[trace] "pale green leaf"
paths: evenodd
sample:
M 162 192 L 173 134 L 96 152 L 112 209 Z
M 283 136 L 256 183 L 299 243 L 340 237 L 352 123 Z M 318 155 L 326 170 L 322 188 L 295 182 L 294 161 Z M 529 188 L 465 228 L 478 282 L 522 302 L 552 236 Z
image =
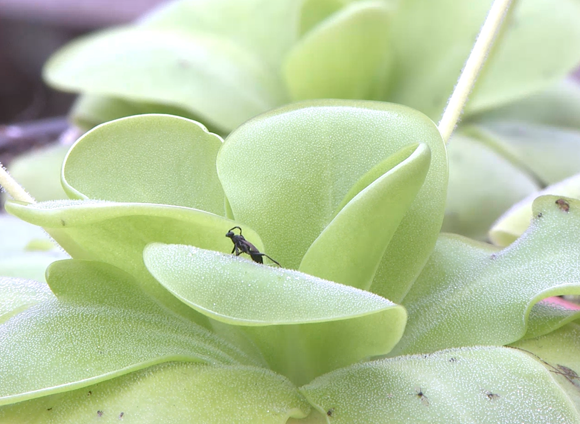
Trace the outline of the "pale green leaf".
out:
M 301 37 L 326 19 L 330 17 L 344 6 L 346 0 L 303 0 L 303 4 L 301 12 L 301 22 L 300 31 Z
M 529 229 L 520 239 L 501 251 L 494 247 L 458 236 L 448 235 L 441 236 L 429 262 L 403 302 L 409 313 L 409 321 L 403 338 L 394 350 L 393 355 L 407 353 L 431 352 L 442 348 L 489 344 L 495 345 L 513 343 L 525 335 L 527 318 L 533 305 L 541 299 L 557 295 L 580 293 L 580 266 L 577 253 L 580 246 L 580 201 L 545 195 L 534 202 L 534 219 Z
M 526 231 L 533 217 L 532 205 L 535 199 L 543 195 L 555 195 L 580 198 L 580 174 L 571 177 L 538 191 L 532 193 L 514 205 L 498 218 L 489 232 L 489 237 L 492 242 L 499 246 L 506 246 L 512 243 Z
M 553 297 L 541 301 L 535 304 L 531 310 L 528 319 L 528 326 L 524 339 L 528 339 L 538 337 L 552 332 L 575 320 L 580 320 L 580 305 L 576 305 L 570 302 L 561 301 L 561 298 Z
M 301 418 L 308 414 L 310 406 L 298 393 L 295 387 L 283 377 L 268 370 L 244 366 L 210 366 L 187 363 L 169 363 L 155 366 L 94 385 L 65 393 L 48 396 L 0 408 L 0 423 L 4 424 L 20 422 L 75 424 L 87 422 L 137 424 L 149 423 L 170 424 L 194 422 L 208 424 L 237 423 L 242 424 L 284 424 L 289 417 Z
M 575 323 L 571 323 L 553 332 L 534 339 L 525 340 L 514 343 L 512 346 L 529 353 L 543 364 L 555 380 L 560 383 L 562 389 L 570 398 L 580 415 L 580 322 Z
M 393 44 L 396 66 L 389 100 L 419 109 L 434 119 L 439 118 L 474 43 L 493 0 L 407 0 L 400 2 L 393 21 Z M 471 113 L 498 106 L 542 90 L 552 85 L 572 70 L 580 60 L 580 27 L 577 23 L 580 18 L 580 7 L 575 0 L 562 0 L 555 8 L 552 0 L 527 0 L 518 2 L 510 14 L 505 29 L 497 41 L 466 110 Z
M 318 410 L 327 415 L 327 423 L 362 424 L 380 424 L 409 422 L 439 424 L 458 423 L 580 423 L 580 414 L 574 407 L 570 399 L 540 362 L 517 350 L 500 347 L 476 347 L 441 351 L 430 355 L 407 356 L 359 364 L 322 376 L 299 390 Z
M 258 232 L 265 244 L 267 253 L 288 268 L 297 268 L 309 247 L 336 215 L 337 209 L 351 188 L 372 168 L 404 147 L 420 142 L 428 145 L 431 152 L 431 164 L 423 185 L 396 232 L 379 267 L 371 291 L 395 301 L 403 296 L 427 259 L 440 228 L 443 212 L 447 178 L 447 161 L 444 145 L 435 125 L 419 112 L 398 105 L 370 102 L 351 102 L 330 100 L 301 103 L 276 110 L 252 120 L 239 128 L 228 137 L 218 155 L 218 174 L 236 220 L 246 223 Z
M 476 133 L 467 133 L 459 131 L 452 137 L 448 146 L 449 164 L 449 186 L 447 194 L 447 201 L 442 231 L 456 233 L 479 240 L 485 240 L 490 228 L 500 215 L 516 202 L 537 191 L 540 187 L 537 181 L 507 157 L 487 142 L 487 138 L 481 137 Z
M 251 260 L 184 245 L 168 245 L 156 243 L 147 246 L 144 252 L 145 264 L 154 277 L 177 297 L 196 310 L 213 318 L 233 325 L 254 326 L 299 324 L 343 320 L 383 312 L 391 308 L 393 315 L 404 313 L 401 308 L 389 301 L 371 293 L 295 271 L 253 263 Z
M 17 277 L 39 281 L 46 281 L 44 276 L 46 268 L 51 262 L 69 257 L 61 251 L 55 243 L 50 240 L 42 229 L 6 214 L 0 214 L 0 276 Z
M 48 300 L 55 299 L 46 283 L 16 278 L 0 277 L 0 325 L 12 317 L 34 305 Z
M 342 9 L 321 23 L 308 33 L 294 46 L 285 59 L 282 72 L 290 97 L 295 100 L 322 98 L 363 99 L 382 99 L 391 62 L 391 55 L 389 49 L 389 32 L 390 10 L 382 1 L 374 0 L 354 3 Z
M 55 144 L 33 150 L 16 158 L 10 163 L 9 170 L 10 174 L 38 201 L 44 201 L 62 199 L 67 199 L 67 195 L 63 190 L 60 181 L 60 172 L 64 158 L 70 146 L 59 144 Z
M 154 203 L 190 207 L 225 216 L 223 191 L 217 176 L 215 159 L 222 142 L 220 137 L 210 133 L 199 123 L 171 115 L 139 115 L 106 123 L 85 134 L 73 146 L 66 157 L 63 168 L 63 186 L 71 198 L 87 198 L 123 202 Z
M 26 221 L 45 228 L 58 243 L 75 259 L 95 260 L 111 264 L 134 276 L 144 290 L 159 301 L 173 310 L 202 322 L 207 321 L 198 314 L 192 317 L 193 310 L 180 302 L 156 281 L 145 268 L 142 256 L 144 247 L 151 242 L 188 244 L 200 247 L 229 253 L 233 247 L 231 241 L 225 237 L 226 232 L 237 223 L 217 215 L 189 208 L 166 205 L 127 203 L 119 203 L 100 201 L 57 201 L 28 205 L 22 205 L 12 201 L 7 204 L 8 211 Z M 255 245 L 258 249 L 264 250 L 259 236 L 249 228 L 244 226 L 244 233 Z
M 404 308 L 371 293 L 334 283 L 294 271 L 256 264 L 248 260 L 185 246 L 149 245 L 145 251 L 146 263 L 153 275 L 183 301 L 214 319 L 245 327 L 245 331 L 259 348 L 272 369 L 288 377 L 296 384 L 302 384 L 321 374 L 374 355 L 386 354 L 398 342 L 404 330 L 406 315 Z
M 155 10 L 140 20 L 140 26 L 174 30 L 178 29 L 193 34 L 207 34 L 223 39 L 227 39 L 247 51 L 266 64 L 273 71 L 277 72 L 284 56 L 298 38 L 303 0 L 182 0 L 171 2 Z
M 48 282 L 58 299 L 45 301 L 25 310 L 0 326 L 0 404 L 7 404 L 89 385 L 158 363 L 178 360 L 222 364 L 255 364 L 254 360 L 205 329 L 178 316 L 168 313 L 144 293 L 132 277 L 118 269 L 102 263 L 70 260 L 53 263 L 48 272 Z
M 153 102 L 182 108 L 197 115 L 224 130 L 231 130 L 246 120 L 281 103 L 282 96 L 277 78 L 255 57 L 237 47 L 232 41 L 205 34 L 195 34 L 185 31 L 138 27 L 108 30 L 75 40 L 55 54 L 46 64 L 44 76 L 48 83 L 60 89 L 96 95 L 117 97 L 133 101 Z
M 430 150 L 426 144 L 408 146 L 389 157 L 369 171 L 353 186 L 339 207 L 337 215 L 314 242 L 306 253 L 300 265 L 300 271 L 333 281 L 363 289 L 369 289 L 381 260 L 388 245 L 411 204 L 424 182 L 425 177 L 430 165 Z

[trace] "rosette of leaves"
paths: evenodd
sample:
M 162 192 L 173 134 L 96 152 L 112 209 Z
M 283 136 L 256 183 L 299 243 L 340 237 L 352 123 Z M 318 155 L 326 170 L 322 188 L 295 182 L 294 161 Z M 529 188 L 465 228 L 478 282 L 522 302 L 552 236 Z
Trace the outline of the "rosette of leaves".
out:
M 468 422 L 580 422 L 580 325 L 578 312 L 553 306 L 541 299 L 560 294 L 580 293 L 580 201 L 547 196 L 534 203 L 536 218 L 524 236 L 503 250 L 459 236 L 438 234 L 444 213 L 448 170 L 445 146 L 432 120 L 416 110 L 394 104 L 329 100 L 287 106 L 248 121 L 223 141 L 194 121 L 169 115 L 140 115 L 103 124 L 84 135 L 67 154 L 61 180 L 70 200 L 26 204 L 10 200 L 7 211 L 46 230 L 73 258 L 53 263 L 46 272 L 48 285 L 16 279 L 1 279 L 0 422 L 154 422 L 253 423 L 324 422 L 331 423 Z M 231 255 L 232 244 L 224 233 L 240 225 L 247 240 L 282 264 L 282 268 Z
M 287 103 L 315 98 L 364 99 L 394 102 L 416 108 L 435 120 L 439 118 L 492 0 L 177 0 L 151 12 L 134 25 L 106 30 L 74 41 L 51 58 L 44 71 L 47 82 L 57 88 L 83 94 L 71 113 L 74 122 L 85 128 L 123 116 L 151 112 L 175 114 L 199 120 L 224 135 L 252 117 Z M 462 125 L 450 145 L 450 184 L 444 229 L 483 240 L 495 218 L 517 201 L 558 180 L 579 172 L 579 132 L 580 88 L 559 83 L 580 61 L 580 5 L 574 0 L 561 0 L 555 8 L 552 0 L 518 0 L 475 88 Z

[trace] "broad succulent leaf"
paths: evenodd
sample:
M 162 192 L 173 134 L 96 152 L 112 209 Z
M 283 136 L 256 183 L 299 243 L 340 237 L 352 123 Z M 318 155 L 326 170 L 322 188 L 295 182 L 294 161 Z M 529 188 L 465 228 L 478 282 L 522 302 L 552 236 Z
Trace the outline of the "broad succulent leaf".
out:
M 393 20 L 393 44 L 396 66 L 389 100 L 416 108 L 435 119 L 439 116 L 466 60 L 492 2 L 476 0 L 457 2 L 453 0 L 412 0 L 401 2 Z M 563 1 L 556 12 L 550 0 L 529 0 L 518 2 L 508 18 L 507 26 L 501 35 L 501 42 L 496 43 L 468 106 L 467 113 L 477 112 L 502 105 L 549 87 L 567 74 L 578 64 L 580 45 L 580 29 L 576 22 L 580 14 L 580 6 L 573 0 Z M 452 28 L 443 32 L 442 28 Z M 578 47 L 569 48 L 570 44 Z
M 548 334 L 573 321 L 580 320 L 580 306 L 570 302 L 562 301 L 562 299 L 557 297 L 552 297 L 541 301 L 535 304 L 531 310 L 528 319 L 527 331 L 523 339 L 529 339 L 534 338 Z
M 187 244 L 229 253 L 232 245 L 225 235 L 229 228 L 233 227 L 236 223 L 220 216 L 190 208 L 167 205 L 110 202 L 89 200 L 84 200 L 48 202 L 26 205 L 10 202 L 5 206 L 9 212 L 28 222 L 43 227 L 73 258 L 105 262 L 115 266 L 134 276 L 145 291 L 171 309 L 179 312 L 199 321 L 200 315 L 191 316 L 193 311 L 181 303 L 155 280 L 151 276 L 145 267 L 142 257 L 143 250 L 148 243 L 155 242 Z M 244 227 L 244 233 L 260 250 L 264 250 L 259 236 L 249 228 Z
M 559 382 L 563 391 L 567 394 L 572 401 L 580 416 L 580 321 L 569 324 L 555 331 L 537 338 L 520 341 L 513 344 L 512 346 L 525 352 L 530 353 L 532 357 L 540 361 L 550 373 L 555 381 Z
M 562 390 L 563 383 L 555 381 L 553 374 L 543 367 L 541 362 L 519 350 L 501 347 L 474 347 L 468 348 L 443 350 L 429 355 L 414 355 L 357 364 L 322 376 L 300 389 L 309 402 L 326 415 L 329 423 L 362 424 L 374 423 L 379 424 L 408 422 L 411 416 L 413 422 L 446 423 L 497 422 L 506 423 L 524 422 L 545 423 L 580 423 L 580 413 L 575 408 L 570 395 Z
M 328 281 L 295 271 L 260 265 L 247 260 L 188 246 L 153 244 L 144 249 L 145 264 L 155 278 L 186 304 L 214 319 L 234 325 L 251 327 L 247 332 L 262 350 L 270 366 L 288 376 L 288 371 L 298 363 L 303 363 L 305 370 L 289 378 L 304 382 L 325 372 L 369 356 L 387 353 L 399 340 L 405 325 L 406 313 L 402 307 L 371 293 Z M 295 345 L 294 353 L 288 357 L 288 347 Z
M 443 348 L 489 344 L 495 345 L 513 343 L 525 335 L 527 318 L 533 305 L 544 298 L 556 295 L 580 293 L 580 269 L 577 258 L 578 244 L 580 240 L 580 201 L 549 196 L 543 196 L 534 203 L 535 218 L 527 232 L 513 244 L 503 250 L 455 235 L 442 235 L 429 262 L 403 302 L 409 313 L 408 324 L 403 338 L 391 354 L 395 355 L 407 353 L 432 352 Z
M 12 317 L 36 304 L 53 299 L 54 297 L 46 283 L 36 281 L 17 278 L 0 277 L 0 325 Z
M 46 66 L 45 77 L 52 85 L 66 90 L 79 91 L 95 95 L 119 97 L 134 101 L 154 102 L 182 108 L 225 130 L 230 130 L 246 120 L 279 104 L 281 96 L 279 85 L 266 67 L 255 57 L 237 47 L 232 41 L 205 34 L 193 34 L 185 31 L 138 27 L 114 29 L 101 34 L 91 35 L 73 42 L 50 59 Z
M 152 203 L 181 206 L 199 209 L 219 215 L 225 215 L 223 190 L 217 176 L 215 160 L 222 141 L 220 137 L 207 132 L 206 128 L 191 120 L 169 115 L 141 115 L 117 120 L 88 132 L 77 141 L 66 156 L 62 176 L 64 188 L 71 198 L 107 200 L 121 202 Z
M 308 414 L 310 407 L 290 382 L 283 377 L 265 369 L 246 366 L 211 366 L 189 363 L 170 363 L 155 366 L 94 385 L 7 406 L 0 408 L 0 423 L 4 424 L 20 422 L 57 422 L 61 424 L 76 424 L 80 422 L 122 422 L 126 424 L 138 424 L 147 423 L 170 424 L 184 422 L 185 418 L 209 424 L 218 424 L 234 421 L 241 424 L 285 424 L 289 417 L 302 418 Z
M 370 290 L 395 302 L 403 296 L 427 259 L 440 227 L 443 213 L 447 176 L 445 147 L 435 126 L 426 116 L 403 106 L 369 102 L 350 102 L 326 100 L 300 103 L 273 111 L 256 118 L 241 126 L 227 138 L 217 157 L 218 173 L 235 219 L 251 226 L 258 232 L 268 249 L 267 253 L 288 268 L 298 268 L 306 251 L 335 216 L 344 198 L 357 181 L 378 164 L 401 149 L 419 142 L 427 144 L 431 153 L 431 163 L 423 184 L 388 246 Z M 249 174 L 252 178 L 240 178 Z
M 384 99 L 389 70 L 392 64 L 389 46 L 389 25 L 391 10 L 384 2 L 375 0 L 358 2 L 344 8 L 327 19 L 302 38 L 288 53 L 283 65 L 282 72 L 290 98 L 294 100 L 305 100 L 315 98 L 365 99 Z
M 423 184 L 430 165 L 430 150 L 426 144 L 408 146 L 393 154 L 366 173 L 349 191 L 337 209 L 337 214 L 309 248 L 302 260 L 299 269 L 303 272 L 333 281 L 363 289 L 369 289 L 384 253 L 398 227 Z
M 49 299 L 28 308 L 0 326 L 0 404 L 7 404 L 89 385 L 159 363 L 173 361 L 190 361 L 214 364 L 256 364 L 254 360 L 205 329 L 176 315 L 169 314 L 143 292 L 131 276 L 118 269 L 102 263 L 71 260 L 55 262 L 48 270 L 48 283 L 58 299 Z
M 46 268 L 52 261 L 68 258 L 67 254 L 61 251 L 55 243 L 50 240 L 42 229 L 24 222 L 21 220 L 6 214 L 0 214 L 0 276 L 11 277 L 18 277 L 43 282 Z

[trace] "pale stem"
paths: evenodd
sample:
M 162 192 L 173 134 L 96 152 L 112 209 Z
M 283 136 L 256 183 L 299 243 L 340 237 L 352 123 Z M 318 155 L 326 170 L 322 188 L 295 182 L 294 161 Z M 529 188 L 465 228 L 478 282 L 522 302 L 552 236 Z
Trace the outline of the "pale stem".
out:
M 495 0 L 491 8 L 468 59 L 462 71 L 457 84 L 440 121 L 438 127 L 444 141 L 447 143 L 452 133 L 456 126 L 470 93 L 474 86 L 478 75 L 493 44 L 495 38 L 501 27 L 512 0 Z
M 0 163 L 0 184 L 9 195 L 15 200 L 27 203 L 35 203 L 34 198 L 27 193 L 19 184 L 14 178 L 12 178 Z

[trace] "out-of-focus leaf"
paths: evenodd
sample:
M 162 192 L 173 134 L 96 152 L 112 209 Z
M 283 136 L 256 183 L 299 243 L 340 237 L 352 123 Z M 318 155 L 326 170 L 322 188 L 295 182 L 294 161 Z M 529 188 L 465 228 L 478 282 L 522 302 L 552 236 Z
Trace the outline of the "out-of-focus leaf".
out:
M 323 376 L 300 389 L 313 406 L 328 416 L 328 422 L 350 424 L 380 424 L 408 422 L 441 424 L 456 423 L 574 423 L 580 422 L 580 414 L 574 407 L 570 399 L 540 362 L 517 350 L 500 347 L 475 347 L 469 348 L 444 350 L 430 355 L 415 355 L 357 364 Z
M 0 277 L 0 324 L 21 312 L 34 305 L 54 298 L 47 284 L 35 281 L 16 278 Z
M 167 312 L 145 295 L 133 278 L 120 270 L 102 263 L 69 260 L 53 263 L 48 272 L 48 283 L 58 298 L 42 302 L 25 310 L 0 326 L 0 404 L 7 404 L 89 385 L 158 363 L 178 360 L 222 364 L 254 364 L 255 361 L 213 334 L 192 322 Z
M 434 119 L 439 118 L 488 12 L 492 0 L 408 0 L 400 2 L 393 20 L 393 38 L 396 67 L 389 100 L 419 109 Z M 566 75 L 577 65 L 580 58 L 580 27 L 576 24 L 580 18 L 580 7 L 575 0 L 563 0 L 555 9 L 551 0 L 529 0 L 518 2 L 508 18 L 507 25 L 491 54 L 467 109 L 468 113 L 477 112 L 511 102 L 549 87 Z
M 418 112 L 403 106 L 381 103 L 325 100 L 300 103 L 270 112 L 252 120 L 239 128 L 228 137 L 218 155 L 218 174 L 236 220 L 246 223 L 258 231 L 267 248 L 266 252 L 288 268 L 297 268 L 309 247 L 336 215 L 338 207 L 354 184 L 376 165 L 403 148 L 420 142 L 428 145 L 431 152 L 431 164 L 423 185 L 392 239 L 377 272 L 371 291 L 395 301 L 404 295 L 427 259 L 441 224 L 446 193 L 447 173 L 447 162 L 444 144 L 436 127 L 428 118 Z
M 64 158 L 70 146 L 59 144 L 46 146 L 17 157 L 10 163 L 9 172 L 37 201 L 44 201 L 62 199 L 67 199 L 67 196 L 62 187 L 60 181 L 60 172 Z
M 46 280 L 44 276 L 47 266 L 53 261 L 69 257 L 63 252 L 50 240 L 42 229 L 6 214 L 0 214 L 0 276 L 25 278 L 42 282 Z
M 423 183 L 430 166 L 430 150 L 426 144 L 406 146 L 376 166 L 361 178 L 351 189 L 339 207 L 337 215 L 314 242 L 306 253 L 300 265 L 300 271 L 333 281 L 363 289 L 369 289 L 381 260 L 388 245 Z
M 503 212 L 516 202 L 539 189 L 539 185 L 532 177 L 487 143 L 475 134 L 466 134 L 460 132 L 452 137 L 448 146 L 449 162 L 449 184 L 445 214 L 442 231 L 457 233 L 479 240 L 484 240 L 490 227 Z
M 207 132 L 206 128 L 196 122 L 170 115 L 139 115 L 110 122 L 92 130 L 78 140 L 67 155 L 63 169 L 63 186 L 71 198 L 108 200 L 121 202 L 154 203 L 190 207 L 225 216 L 223 191 L 217 176 L 215 159 L 222 142 L 220 137 Z
M 243 366 L 211 366 L 188 363 L 169 363 L 155 366 L 91 386 L 64 393 L 44 397 L 0 408 L 0 423 L 5 424 L 21 422 L 43 422 L 65 424 L 76 424 L 83 422 L 138 424 L 148 423 L 167 424 L 194 422 L 209 424 L 232 422 L 243 424 L 285 424 L 289 417 L 302 418 L 308 414 L 310 407 L 290 382 L 283 377 L 265 369 Z
M 496 345 L 512 343 L 525 336 L 527 317 L 534 304 L 540 300 L 555 295 L 580 293 L 580 265 L 577 252 L 580 248 L 580 201 L 549 196 L 545 196 L 536 200 L 534 207 L 535 218 L 527 232 L 510 246 L 502 250 L 458 236 L 448 235 L 441 236 L 429 262 L 403 302 L 409 313 L 409 320 L 404 336 L 391 354 L 432 352 L 444 348 L 488 344 Z
M 224 130 L 231 130 L 246 120 L 281 103 L 283 96 L 278 80 L 256 57 L 242 50 L 231 41 L 206 34 L 195 34 L 186 31 L 139 27 L 108 30 L 76 40 L 55 54 L 46 64 L 44 77 L 52 85 L 60 89 L 94 95 L 118 97 L 132 101 L 152 102 L 182 108 L 194 114 Z
M 382 1 L 373 0 L 358 2 L 344 8 L 317 26 L 300 40 L 286 56 L 282 71 L 291 99 L 301 100 L 321 98 L 362 99 L 383 99 L 386 82 L 391 62 L 391 53 L 389 49 L 389 34 L 390 8 Z

